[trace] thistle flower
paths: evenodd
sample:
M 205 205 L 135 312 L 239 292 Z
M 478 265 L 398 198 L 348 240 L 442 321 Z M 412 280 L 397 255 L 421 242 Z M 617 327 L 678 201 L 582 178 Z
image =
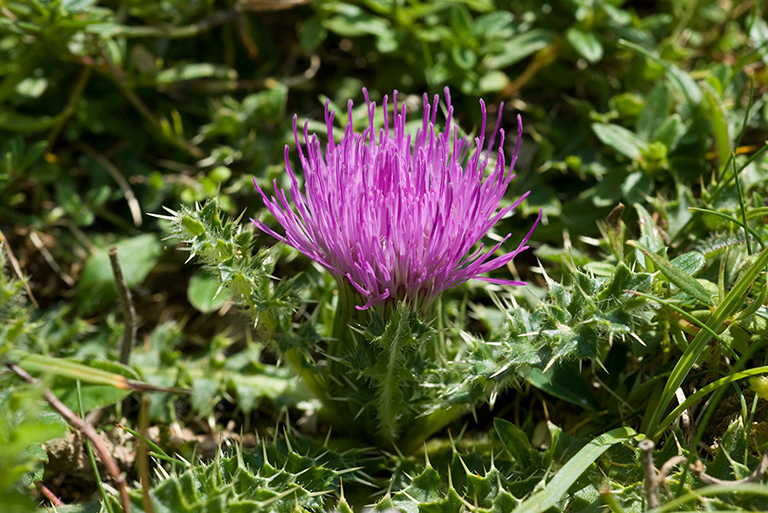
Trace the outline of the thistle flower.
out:
M 303 191 L 289 161 L 289 146 L 285 148 L 286 169 L 292 182 L 289 191 L 294 207 L 290 204 L 285 191 L 275 185 L 275 196 L 270 197 L 253 181 L 266 206 L 285 231 L 284 237 L 258 220 L 251 220 L 258 228 L 295 248 L 327 269 L 342 287 L 346 281 L 364 299 L 358 310 L 380 305 L 389 300 L 405 300 L 427 305 L 443 291 L 471 279 L 506 285 L 525 285 L 515 280 L 490 278 L 480 275 L 504 266 L 528 247 L 527 243 L 542 214 L 515 250 L 500 256 L 492 257 L 510 235 L 485 251 L 481 241 L 497 222 L 517 207 L 528 196 L 528 191 L 510 206 L 500 207 L 500 202 L 514 176 L 512 171 L 519 147 L 522 122 L 518 115 L 518 137 L 509 170 L 505 167 L 504 130 L 500 130 L 501 107 L 497 124 L 486 146 L 486 110 L 484 102 L 480 101 L 483 120 L 479 135 L 474 140 L 474 152 L 470 152 L 471 143 L 453 123 L 450 95 L 446 87 L 447 118 L 443 131 L 439 133 L 436 124 L 439 96 L 435 95 L 432 105 L 425 94 L 422 127 L 413 138 L 405 131 L 406 103 L 398 104 L 397 91 L 393 94 L 392 124 L 386 95 L 383 102 L 384 127 L 377 132 L 374 126 L 375 104 L 363 89 L 368 107 L 369 124 L 360 135 L 353 131 L 351 99 L 348 104 L 348 121 L 341 141 L 336 144 L 333 134 L 334 111 L 324 108 L 328 137 L 324 152 L 316 134 L 309 135 L 306 121 L 303 130 L 306 146 L 306 155 L 300 144 L 296 115 L 293 122 L 294 135 L 305 180 Z M 500 142 L 494 169 L 485 175 L 499 130 Z

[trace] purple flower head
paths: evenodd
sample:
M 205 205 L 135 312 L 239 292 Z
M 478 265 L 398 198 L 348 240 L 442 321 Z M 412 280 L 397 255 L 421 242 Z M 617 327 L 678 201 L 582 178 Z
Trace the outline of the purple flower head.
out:
M 453 107 L 446 87 L 447 120 L 441 133 L 436 123 L 439 96 L 435 95 L 432 105 L 425 93 L 422 128 L 413 137 L 405 131 L 406 103 L 398 104 L 397 91 L 393 95 L 391 119 L 386 95 L 383 102 L 384 127 L 377 132 L 374 126 L 375 105 L 363 89 L 368 107 L 369 124 L 360 135 L 353 131 L 351 99 L 348 104 L 348 120 L 341 142 L 335 143 L 333 135 L 334 111 L 324 108 L 329 138 L 324 148 L 315 134 L 310 135 L 305 121 L 306 154 L 300 145 L 296 115 L 293 123 L 295 138 L 306 183 L 302 191 L 289 161 L 289 147 L 285 148 L 286 169 L 291 179 L 290 194 L 293 206 L 275 180 L 275 196 L 269 198 L 254 180 L 265 205 L 285 231 L 284 237 L 260 221 L 252 220 L 258 228 L 295 248 L 327 269 L 342 287 L 346 280 L 364 299 L 363 309 L 382 304 L 389 299 L 414 301 L 427 305 L 444 290 L 471 279 L 509 285 L 525 285 L 517 281 L 480 276 L 505 265 L 528 247 L 527 243 L 542 214 L 515 250 L 497 257 L 492 257 L 509 235 L 485 252 L 481 240 L 496 223 L 520 204 L 527 197 L 528 191 L 511 205 L 503 208 L 499 205 L 513 176 L 512 171 L 519 147 L 522 122 L 518 115 L 518 142 L 508 171 L 503 152 L 504 133 L 502 129 L 494 170 L 485 174 L 499 130 L 501 107 L 497 125 L 486 144 L 486 107 L 481 99 L 483 122 L 472 152 L 470 139 L 458 136 L 459 128 L 452 123 Z

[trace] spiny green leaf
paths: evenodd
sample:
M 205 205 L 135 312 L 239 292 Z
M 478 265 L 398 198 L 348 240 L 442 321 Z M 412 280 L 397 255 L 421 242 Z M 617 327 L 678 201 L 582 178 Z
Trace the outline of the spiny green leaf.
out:
M 391 500 L 392 506 L 406 513 L 434 512 L 457 513 L 463 511 L 463 505 L 456 492 L 453 488 L 446 489 L 438 472 L 432 466 L 427 466 L 422 473 L 415 477 L 407 488 L 395 494 Z

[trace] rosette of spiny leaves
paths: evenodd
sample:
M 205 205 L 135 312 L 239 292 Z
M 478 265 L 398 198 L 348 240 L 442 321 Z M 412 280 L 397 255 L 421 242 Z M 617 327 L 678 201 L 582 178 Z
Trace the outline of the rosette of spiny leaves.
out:
M 571 274 L 572 284 L 568 287 L 548 279 L 550 301 L 542 305 L 537 311 L 540 322 L 536 331 L 519 331 L 523 326 L 514 321 L 510 322 L 508 358 L 511 363 L 548 367 L 563 359 L 576 358 L 583 359 L 587 358 L 600 359 L 602 349 L 610 345 L 615 340 L 625 340 L 638 330 L 638 326 L 646 325 L 650 322 L 653 312 L 646 299 L 639 297 L 631 292 L 649 292 L 653 282 L 653 275 L 645 272 L 633 272 L 623 264 L 618 264 L 610 277 L 599 276 L 576 270 Z M 527 339 L 529 343 L 520 344 L 520 339 Z M 528 349 L 535 348 L 535 357 Z
M 172 236 L 184 242 L 191 253 L 190 258 L 197 257 L 206 269 L 222 283 L 218 293 L 225 289 L 232 300 L 251 315 L 260 326 L 275 332 L 285 332 L 288 328 L 291 314 L 296 307 L 296 299 L 293 293 L 293 280 L 283 280 L 275 285 L 270 278 L 275 262 L 274 249 L 263 249 L 253 254 L 253 230 L 240 223 L 242 216 L 235 219 L 222 219 L 217 201 L 213 198 L 203 206 L 197 205 L 194 209 L 182 206 L 179 211 L 169 210 L 170 216 L 158 216 L 168 221 L 167 226 Z
M 567 286 L 547 278 L 550 298 L 531 311 L 515 307 L 506 309 L 507 321 L 506 334 L 497 342 L 473 341 L 468 356 L 453 364 L 462 370 L 463 378 L 444 399 L 451 402 L 468 395 L 479 397 L 499 390 L 512 383 L 528 370 L 536 369 L 545 370 L 560 362 L 575 359 L 595 359 L 599 361 L 613 341 L 626 340 L 644 326 L 648 325 L 654 312 L 647 300 L 631 293 L 635 292 L 648 293 L 653 285 L 653 275 L 645 272 L 634 272 L 622 263 L 614 267 L 610 276 L 596 275 L 575 269 L 571 275 L 571 285 Z
M 203 511 L 242 512 L 282 512 L 289 513 L 326 511 L 340 499 L 344 500 L 342 487 L 363 487 L 369 494 L 370 480 L 366 468 L 376 469 L 381 465 L 380 458 L 373 458 L 363 450 L 356 449 L 339 452 L 328 447 L 326 442 L 315 442 L 288 434 L 276 440 L 262 443 L 250 451 L 237 446 L 232 455 L 221 455 L 211 462 L 198 462 L 187 464 L 186 470 L 176 472 L 157 483 L 149 493 L 155 511 L 172 511 L 180 513 Z M 141 491 L 132 492 L 132 511 L 145 512 Z

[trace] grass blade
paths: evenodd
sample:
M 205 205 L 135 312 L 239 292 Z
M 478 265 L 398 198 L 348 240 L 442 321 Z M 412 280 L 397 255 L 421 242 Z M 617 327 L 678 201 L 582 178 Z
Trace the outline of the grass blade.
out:
M 622 427 L 607 432 L 597 437 L 585 446 L 559 470 L 553 479 L 547 484 L 546 488 L 534 494 L 518 506 L 513 512 L 517 513 L 536 513 L 545 511 L 556 505 L 568 490 L 596 459 L 612 446 L 616 444 L 625 442 L 637 436 L 637 434 L 632 428 Z
M 654 434 L 654 438 L 658 438 L 669 425 L 671 425 L 680 413 L 711 392 L 727 384 L 752 376 L 763 374 L 768 374 L 768 365 L 737 372 L 726 376 L 707 385 L 688 397 L 681 403 L 668 415 L 661 422 L 657 430 Z
M 683 354 L 670 375 L 663 391 L 657 407 L 653 412 L 648 423 L 648 433 L 657 434 L 661 417 L 674 398 L 677 391 L 711 338 L 709 330 L 702 330 L 693 339 Z M 756 260 L 734 285 L 722 302 L 714 311 L 706 324 L 711 331 L 717 332 L 728 317 L 735 313 L 743 303 L 743 298 L 768 263 L 768 249 L 764 249 L 758 256 Z
M 768 497 L 768 488 L 764 484 L 756 483 L 745 483 L 737 485 L 728 484 L 724 485 L 712 485 L 693 490 L 688 493 L 670 501 L 658 508 L 651 511 L 654 513 L 662 513 L 670 511 L 680 511 L 678 508 L 685 504 L 704 497 L 711 496 L 729 494 L 740 494 L 738 493 L 758 495 Z
M 698 212 L 707 213 L 727 220 L 743 228 L 746 232 L 757 240 L 761 247 L 765 247 L 762 241 L 760 234 L 748 225 L 746 223 L 746 219 L 757 216 L 745 213 L 745 220 L 741 220 L 735 217 L 721 212 L 703 208 L 689 207 L 689 210 Z
M 29 372 L 50 374 L 97 385 L 104 385 L 123 390 L 131 390 L 130 379 L 125 376 L 68 360 L 41 355 L 18 352 L 18 363 L 21 367 Z M 138 377 L 132 369 L 125 367 L 126 371 L 132 373 L 137 379 Z

